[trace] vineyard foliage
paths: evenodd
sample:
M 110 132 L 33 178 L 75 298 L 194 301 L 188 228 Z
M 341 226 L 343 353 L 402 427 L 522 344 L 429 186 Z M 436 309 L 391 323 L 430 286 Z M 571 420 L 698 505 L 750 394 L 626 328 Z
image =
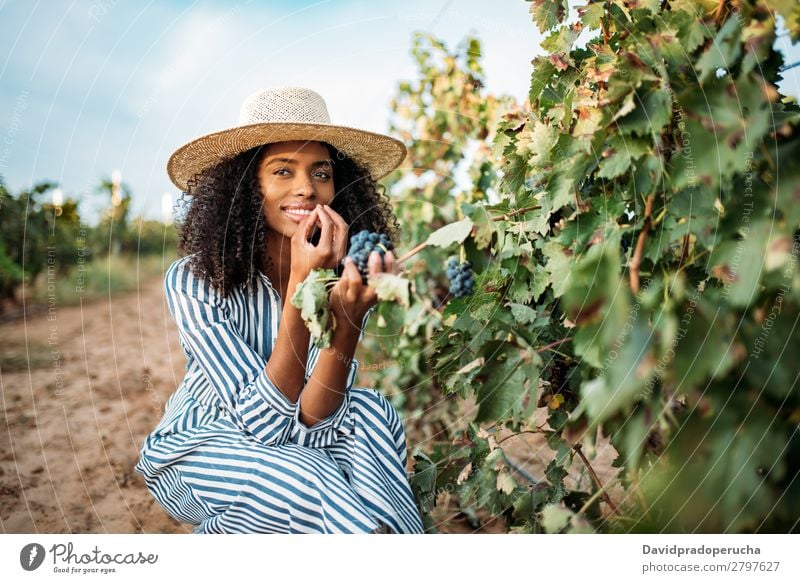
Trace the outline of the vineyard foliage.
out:
M 410 309 L 382 305 L 369 337 L 373 351 L 395 364 L 374 371 L 382 385 L 393 388 L 395 404 L 406 408 L 409 432 L 419 437 L 412 485 L 431 532 L 437 528 L 428 514 L 447 492 L 467 517 L 480 510 L 502 518 L 510 532 L 565 532 L 587 530 L 622 532 L 797 532 L 800 513 L 800 390 L 797 385 L 800 306 L 800 109 L 776 88 L 784 61 L 773 45 L 781 25 L 796 42 L 800 36 L 800 10 L 796 2 L 608 0 L 571 8 L 562 0 L 532 0 L 529 7 L 546 53 L 533 59 L 529 98 L 524 104 L 486 92 L 477 39 L 469 38 L 454 53 L 433 37 L 418 35 L 413 48 L 420 78 L 398 85 L 392 129 L 411 147 L 402 180 L 391 183 L 407 246 L 426 240 L 431 232 L 455 221 L 469 229 L 448 248 L 429 246 L 406 263 L 416 293 Z M 584 454 L 599 433 L 611 436 L 623 482 L 614 502 L 596 479 L 591 492 L 566 479 L 573 466 L 592 463 Z M 546 441 L 550 461 L 539 476 L 519 470 L 506 454 L 507 435 L 540 434 Z M 446 296 L 445 259 L 470 260 L 477 274 L 474 293 L 460 299 Z
M 67 197 L 55 206 L 52 193 L 57 185 L 46 180 L 16 194 L 10 192 L 0 175 L 0 299 L 14 300 L 22 284 L 32 285 L 39 275 L 47 272 L 49 277 L 66 278 L 71 271 L 94 260 L 120 254 L 135 257 L 164 254 L 174 255 L 177 241 L 175 229 L 159 221 L 129 216 L 131 193 L 123 183 L 121 190 L 123 194 L 117 204 L 111 203 L 111 180 L 102 180 L 97 188 L 106 206 L 97 225 L 90 225 L 81 218 L 78 199 Z

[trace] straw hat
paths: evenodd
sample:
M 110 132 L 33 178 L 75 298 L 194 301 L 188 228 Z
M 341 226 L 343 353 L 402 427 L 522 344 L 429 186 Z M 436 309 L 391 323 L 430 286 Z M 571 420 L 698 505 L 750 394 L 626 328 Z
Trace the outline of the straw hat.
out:
M 406 149 L 402 142 L 387 136 L 349 127 L 332 124 L 324 101 L 320 95 L 308 89 L 288 87 L 261 90 L 251 95 L 242 104 L 238 126 L 202 136 L 178 148 L 171 156 L 167 165 L 167 171 L 172 182 L 183 191 L 188 191 L 187 183 L 195 174 L 203 171 L 228 158 L 260 145 L 284 141 L 318 141 L 330 144 L 366 168 L 374 180 L 381 178 L 401 164 L 406 154 Z

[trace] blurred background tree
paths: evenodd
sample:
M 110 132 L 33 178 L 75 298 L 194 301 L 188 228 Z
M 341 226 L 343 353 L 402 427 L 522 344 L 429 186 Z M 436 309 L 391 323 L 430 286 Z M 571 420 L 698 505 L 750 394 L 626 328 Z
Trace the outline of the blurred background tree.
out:
M 157 275 L 176 255 L 177 233 L 171 221 L 164 222 L 138 217 L 130 219 L 131 193 L 117 172 L 109 179 L 102 179 L 96 190 L 105 200 L 98 225 L 83 224 L 80 213 L 80 200 L 70 197 L 65 198 L 55 183 L 45 181 L 15 195 L 9 191 L 0 176 L 0 295 L 5 301 L 0 311 L 18 314 L 19 292 L 23 286 L 30 287 L 30 299 L 46 300 L 54 297 L 61 304 L 76 303 L 80 298 L 107 297 L 109 292 L 135 289 L 140 280 Z

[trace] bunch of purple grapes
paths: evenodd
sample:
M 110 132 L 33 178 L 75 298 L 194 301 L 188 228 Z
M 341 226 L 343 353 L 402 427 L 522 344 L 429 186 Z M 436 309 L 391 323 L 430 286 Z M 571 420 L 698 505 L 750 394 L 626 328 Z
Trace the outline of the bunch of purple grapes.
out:
M 471 294 L 474 286 L 474 276 L 471 263 L 467 260 L 459 265 L 455 259 L 450 259 L 447 265 L 446 273 L 450 283 L 450 293 L 456 298 L 464 297 Z
M 348 255 L 356 264 L 365 282 L 368 271 L 368 262 L 369 256 L 372 251 L 376 251 L 380 254 L 382 259 L 386 251 L 394 250 L 394 246 L 386 233 L 377 233 L 366 230 L 362 230 L 354 235 L 351 239 Z

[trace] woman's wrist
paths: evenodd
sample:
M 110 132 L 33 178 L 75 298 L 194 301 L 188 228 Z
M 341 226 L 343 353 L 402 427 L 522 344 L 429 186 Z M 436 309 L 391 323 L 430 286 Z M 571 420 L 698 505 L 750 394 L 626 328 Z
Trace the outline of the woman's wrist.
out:
M 349 315 L 333 313 L 336 323 L 333 331 L 332 342 L 338 341 L 347 342 L 353 340 L 357 343 L 361 330 L 360 324 L 362 319 L 357 321 Z
M 286 296 L 284 299 L 284 309 L 292 305 L 291 300 L 296 291 L 298 287 L 305 279 L 307 275 L 303 275 L 302 273 L 298 273 L 292 272 L 290 275 L 286 291 Z
M 289 280 L 290 286 L 295 286 L 300 283 L 304 281 L 310 273 L 310 269 L 293 269 L 290 271 Z
M 332 313 L 336 321 L 337 330 L 340 326 L 343 330 L 347 330 L 348 333 L 354 333 L 357 335 L 361 332 L 361 328 L 366 312 L 362 314 L 358 313 L 354 314 L 338 309 L 332 309 Z

